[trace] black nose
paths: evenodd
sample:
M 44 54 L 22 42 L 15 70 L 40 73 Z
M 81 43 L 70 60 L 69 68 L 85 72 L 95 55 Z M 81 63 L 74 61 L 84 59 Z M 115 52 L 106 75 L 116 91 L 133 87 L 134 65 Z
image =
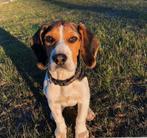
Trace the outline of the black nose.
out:
M 63 54 L 57 54 L 52 57 L 54 62 L 58 65 L 64 65 L 65 61 L 66 63 L 67 57 L 67 56 Z

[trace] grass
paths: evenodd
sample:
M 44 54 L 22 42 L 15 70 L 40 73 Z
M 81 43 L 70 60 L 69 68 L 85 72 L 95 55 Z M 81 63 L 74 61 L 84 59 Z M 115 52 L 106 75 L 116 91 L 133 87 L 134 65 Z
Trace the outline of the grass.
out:
M 29 138 L 44 137 L 53 137 L 54 124 L 49 118 L 49 110 L 45 98 L 42 93 L 42 83 L 44 75 L 44 72 L 39 71 L 35 66 L 36 60 L 29 46 L 29 39 L 37 30 L 42 23 L 58 19 L 62 19 L 78 23 L 82 21 L 94 32 L 101 42 L 101 52 L 97 58 L 97 67 L 93 72 L 87 69 L 86 70 L 89 79 L 91 91 L 91 106 L 97 115 L 95 120 L 88 123 L 88 127 L 91 137 L 122 136 L 147 136 L 147 124 L 145 107 L 146 109 L 147 75 L 147 0 L 130 0 L 126 1 L 112 0 L 106 1 L 108 0 L 59 0 L 18 0 L 11 3 L 3 5 L 0 5 L 0 137 L 4 138 L 9 137 L 25 137 Z M 71 123 L 68 123 L 68 137 L 73 137 Z M 69 115 L 66 120 L 70 120 Z

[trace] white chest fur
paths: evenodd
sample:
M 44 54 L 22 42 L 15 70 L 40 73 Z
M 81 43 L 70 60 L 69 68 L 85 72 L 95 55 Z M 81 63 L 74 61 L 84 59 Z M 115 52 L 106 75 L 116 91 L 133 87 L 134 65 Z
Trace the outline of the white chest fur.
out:
M 51 103 L 55 103 L 59 104 L 63 107 L 69 106 L 73 106 L 78 103 L 83 102 L 88 102 L 90 97 L 89 88 L 87 77 L 83 78 L 84 79 L 80 81 L 78 80 L 77 80 L 67 86 L 63 86 L 55 85 L 54 83 L 50 82 L 50 81 L 47 75 L 45 76 L 44 85 L 44 89 L 43 89 L 47 99 L 48 99 L 49 104 Z

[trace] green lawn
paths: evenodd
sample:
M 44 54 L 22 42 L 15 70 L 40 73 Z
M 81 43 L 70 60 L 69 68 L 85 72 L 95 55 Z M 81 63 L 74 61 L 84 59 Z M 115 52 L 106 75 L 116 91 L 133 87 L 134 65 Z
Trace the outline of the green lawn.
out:
M 147 0 L 125 0 L 123 1 L 117 0 L 48 0 L 16 0 L 14 2 L 0 6 L 0 138 L 22 137 L 27 138 L 53 137 L 54 124 L 49 118 L 49 112 L 46 100 L 42 93 L 42 83 L 44 76 L 44 72 L 39 71 L 36 67 L 36 60 L 30 47 L 29 46 L 29 39 L 37 30 L 42 23 L 49 22 L 54 20 L 61 19 L 68 21 L 72 21 L 76 23 L 83 22 L 94 32 L 101 42 L 101 52 L 97 58 L 97 67 L 93 72 L 87 69 L 86 70 L 89 79 L 91 91 L 91 106 L 97 116 L 94 121 L 87 123 L 90 134 L 91 137 L 122 136 L 147 136 L 147 130 L 146 111 L 145 111 L 147 100 L 146 96 L 147 90 Z M 73 137 L 73 127 L 71 123 L 74 117 L 71 115 L 74 110 L 70 112 L 70 119 L 66 112 L 65 114 L 68 126 L 68 137 Z

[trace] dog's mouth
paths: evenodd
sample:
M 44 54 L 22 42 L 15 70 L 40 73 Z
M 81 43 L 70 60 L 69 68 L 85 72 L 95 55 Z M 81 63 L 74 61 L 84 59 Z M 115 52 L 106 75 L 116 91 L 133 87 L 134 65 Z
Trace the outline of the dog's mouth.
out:
M 51 65 L 50 63 L 48 70 L 49 68 L 49 71 L 53 72 L 57 71 L 62 70 L 69 72 L 71 72 L 75 71 L 76 67 L 76 65 L 73 66 L 68 64 L 60 65 L 58 65 L 54 63 L 52 63 Z
M 61 69 L 68 70 L 68 69 L 66 65 L 56 65 L 55 70 Z

